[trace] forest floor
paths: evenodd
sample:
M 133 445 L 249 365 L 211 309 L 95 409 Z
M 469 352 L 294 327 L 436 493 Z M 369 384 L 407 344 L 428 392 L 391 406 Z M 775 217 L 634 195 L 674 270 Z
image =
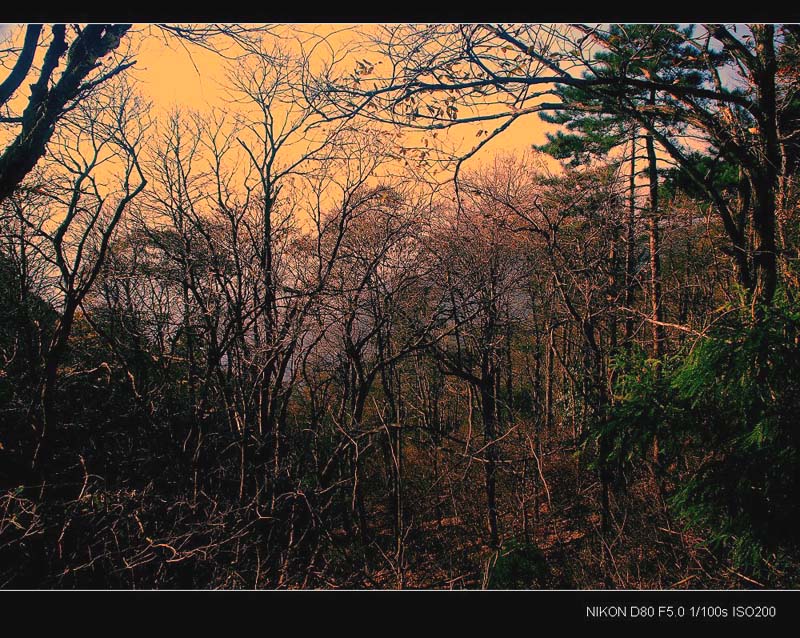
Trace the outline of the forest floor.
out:
M 736 571 L 716 558 L 703 544 L 702 539 L 683 530 L 669 516 L 658 494 L 654 479 L 645 472 L 629 481 L 629 488 L 611 490 L 612 533 L 604 543 L 600 531 L 599 500 L 600 485 L 594 472 L 579 467 L 572 448 L 563 445 L 547 457 L 544 472 L 547 489 L 540 488 L 539 515 L 529 525 L 527 545 L 539 548 L 546 566 L 546 576 L 532 577 L 528 588 L 565 589 L 600 589 L 613 588 L 636 589 L 733 589 L 762 588 L 763 584 Z M 524 541 L 519 513 L 508 507 L 501 523 L 503 541 L 499 552 L 490 548 L 480 527 L 481 517 L 441 517 L 418 522 L 409 538 L 407 555 L 416 557 L 413 564 L 405 564 L 401 586 L 408 588 L 439 588 L 450 589 L 491 587 L 491 572 L 498 561 Z M 400 587 L 400 575 L 395 562 L 394 569 L 379 570 L 370 577 L 370 586 L 393 588 Z

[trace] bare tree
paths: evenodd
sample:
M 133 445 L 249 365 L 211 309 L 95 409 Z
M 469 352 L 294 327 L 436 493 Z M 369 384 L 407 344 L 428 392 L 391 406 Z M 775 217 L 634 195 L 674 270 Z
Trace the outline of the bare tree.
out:
M 673 81 L 678 65 L 640 77 L 634 71 L 638 59 L 657 54 L 647 41 L 592 25 L 478 25 L 388 26 L 368 35 L 374 54 L 384 61 L 351 71 L 340 67 L 329 68 L 318 79 L 311 96 L 318 109 L 332 119 L 357 113 L 378 121 L 396 123 L 421 131 L 434 131 L 477 122 L 494 123 L 494 129 L 481 137 L 474 147 L 457 155 L 458 165 L 519 118 L 534 113 L 567 109 L 614 113 L 634 120 L 707 193 L 727 234 L 727 245 L 722 247 L 736 263 L 741 284 L 753 293 L 753 306 L 771 303 L 775 288 L 777 265 L 775 238 L 776 201 L 790 164 L 783 158 L 794 157 L 792 125 L 792 79 L 778 72 L 780 57 L 791 57 L 796 47 L 795 28 L 753 24 L 740 35 L 729 26 L 712 24 L 687 31 L 663 25 L 685 44 L 683 57 L 702 73 L 703 82 Z M 694 136 L 722 158 L 735 158 L 746 175 L 738 203 L 730 201 L 714 182 L 713 175 L 702 175 L 693 162 L 686 141 Z M 556 86 L 579 87 L 600 104 L 568 104 L 551 100 Z M 609 67 L 597 52 L 614 52 L 627 57 L 625 65 Z M 652 99 L 640 102 L 630 96 L 650 92 Z M 749 90 L 740 92 L 736 83 L 744 84 Z
M 46 466 L 49 455 L 47 430 L 55 421 L 53 398 L 58 376 L 58 367 L 63 359 L 78 309 L 100 273 L 116 226 L 132 200 L 143 191 L 146 183 L 138 155 L 147 127 L 147 106 L 130 87 L 117 81 L 77 105 L 65 119 L 52 152 L 53 161 L 30 188 L 44 195 L 45 203 L 33 210 L 18 208 L 20 223 L 29 229 L 30 242 L 37 255 L 48 267 L 52 283 L 47 295 L 59 313 L 52 335 L 43 355 L 44 363 L 38 390 L 30 409 L 37 443 L 32 460 L 37 466 Z

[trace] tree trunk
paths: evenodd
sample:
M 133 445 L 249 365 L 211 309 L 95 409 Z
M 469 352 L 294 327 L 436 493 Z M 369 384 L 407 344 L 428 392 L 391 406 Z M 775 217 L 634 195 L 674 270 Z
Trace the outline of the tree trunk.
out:
M 496 405 L 494 393 L 494 377 L 490 375 L 488 379 L 484 379 L 480 387 L 482 410 L 482 417 L 484 428 L 484 439 L 486 448 L 485 483 L 487 502 L 487 520 L 491 547 L 499 547 L 499 537 L 496 498 L 496 483 L 497 453 L 495 441 L 496 437 Z
M 778 133 L 776 87 L 775 80 L 777 66 L 774 42 L 774 25 L 762 25 L 755 28 L 756 48 L 760 62 L 757 78 L 757 86 L 762 117 L 759 123 L 763 130 L 765 160 L 754 180 L 754 196 L 753 226 L 757 242 L 753 256 L 755 290 L 754 295 L 754 313 L 757 319 L 762 318 L 764 310 L 772 305 L 777 283 L 777 267 L 775 233 L 776 197 L 782 163 Z
M 52 439 L 57 422 L 57 418 L 54 404 L 58 367 L 64 356 L 71 332 L 78 303 L 67 302 L 62 316 L 53 336 L 45 361 L 45 367 L 41 378 L 39 395 L 35 399 L 30 412 L 36 434 L 36 442 L 32 460 L 31 467 L 40 473 L 45 472 L 52 458 Z
M 636 146 L 637 132 L 634 126 L 631 135 L 631 151 L 629 185 L 629 203 L 626 227 L 625 300 L 625 306 L 629 309 L 633 309 L 635 290 L 635 280 L 634 276 L 635 262 L 635 220 L 636 198 Z M 632 341 L 634 325 L 633 315 L 630 311 L 626 313 L 624 342 L 626 347 L 630 347 Z
M 657 161 L 653 136 L 649 134 L 645 137 L 648 162 L 649 199 L 649 234 L 650 280 L 650 301 L 652 322 L 652 337 L 653 355 L 657 360 L 662 356 L 665 342 L 662 307 L 659 226 L 658 176 Z M 651 95 L 651 103 L 655 103 L 655 94 L 654 91 Z

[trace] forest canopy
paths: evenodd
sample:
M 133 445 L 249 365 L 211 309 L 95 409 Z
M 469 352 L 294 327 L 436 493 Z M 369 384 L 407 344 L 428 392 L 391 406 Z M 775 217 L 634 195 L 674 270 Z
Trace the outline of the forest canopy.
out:
M 800 585 L 800 365 L 798 162 L 800 158 L 800 29 L 795 25 L 560 24 L 230 25 L 33 24 L 3 27 L 0 48 L 0 586 L 45 588 L 780 588 Z M 157 101 L 138 56 L 161 47 L 181 49 L 218 97 L 198 109 Z

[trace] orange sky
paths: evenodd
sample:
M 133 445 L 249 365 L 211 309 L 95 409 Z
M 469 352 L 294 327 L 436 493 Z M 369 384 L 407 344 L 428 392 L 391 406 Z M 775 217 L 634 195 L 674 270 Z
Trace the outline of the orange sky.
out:
M 213 107 L 237 108 L 226 101 L 226 62 L 213 52 L 167 36 L 156 27 L 149 25 L 136 25 L 125 41 L 136 60 L 136 66 L 127 73 L 134 79 L 139 91 L 152 102 L 154 115 L 164 115 L 175 107 L 202 112 Z M 483 149 L 466 163 L 464 168 L 490 162 L 497 153 L 522 153 L 546 141 L 545 133 L 557 129 L 554 125 L 544 123 L 534 113 L 516 121 L 505 131 L 485 145 Z M 280 25 L 275 28 L 276 32 L 296 38 L 328 37 L 334 47 L 346 46 L 355 40 L 354 29 L 362 25 L 324 24 L 303 24 L 299 25 Z M 440 131 L 437 139 L 464 152 L 469 150 L 477 143 L 476 134 L 480 128 L 492 130 L 490 124 L 462 124 L 446 132 Z M 0 39 L 11 33 L 20 44 L 24 30 L 18 25 L 0 25 Z M 559 162 L 542 153 L 542 162 L 552 170 L 559 170 Z M 441 185 L 452 172 L 438 172 L 432 178 Z M 38 56 L 43 56 L 50 29 L 45 29 Z M 18 91 L 17 99 L 22 106 L 28 97 L 26 91 Z M 2 137 L 7 137 L 12 131 L 6 130 Z M 0 76 L 8 72 L 0 69 Z M 6 143 L 6 139 L 0 139 L 0 144 Z
M 136 66 L 128 71 L 141 93 L 152 101 L 155 115 L 163 114 L 174 108 L 204 111 L 212 107 L 226 107 L 225 61 L 212 52 L 165 35 L 156 27 L 149 25 L 136 25 L 124 41 L 136 59 Z M 555 129 L 552 125 L 544 124 L 537 116 L 533 115 L 518 120 L 499 136 L 488 143 L 466 166 L 485 161 L 498 152 L 522 152 L 546 141 L 545 131 Z M 354 28 L 367 25 L 323 24 L 276 25 L 273 31 L 287 37 L 287 47 L 299 46 L 291 42 L 299 37 L 307 42 L 325 36 L 333 48 L 346 47 L 355 40 Z M 476 133 L 481 128 L 492 130 L 487 124 L 459 125 L 448 132 L 439 132 L 438 139 L 465 152 L 477 144 Z M 11 35 L 21 44 L 24 29 L 18 25 L 0 25 L 0 39 L 6 34 Z M 27 98 L 26 91 L 19 91 L 14 100 L 21 108 Z M 46 43 L 49 29 L 44 30 L 41 44 Z M 41 46 L 37 56 L 43 56 L 45 46 Z M 548 157 L 548 165 L 557 166 L 555 161 Z
M 152 100 L 157 109 L 168 109 L 175 106 L 191 109 L 203 110 L 211 106 L 223 106 L 225 96 L 224 84 L 225 80 L 225 62 L 211 52 L 174 41 L 166 41 L 161 37 L 147 37 L 138 48 L 135 76 L 140 83 L 141 91 Z M 523 151 L 546 141 L 545 132 L 554 130 L 554 126 L 543 123 L 536 115 L 517 120 L 502 134 L 487 144 L 474 159 L 480 161 L 497 152 Z M 338 24 L 302 24 L 298 25 L 285 25 L 279 28 L 327 36 L 334 46 L 346 46 L 354 36 L 348 25 Z M 474 144 L 477 130 L 487 125 L 458 126 L 450 135 L 449 140 L 468 149 Z M 137 29 L 147 28 L 138 24 Z

